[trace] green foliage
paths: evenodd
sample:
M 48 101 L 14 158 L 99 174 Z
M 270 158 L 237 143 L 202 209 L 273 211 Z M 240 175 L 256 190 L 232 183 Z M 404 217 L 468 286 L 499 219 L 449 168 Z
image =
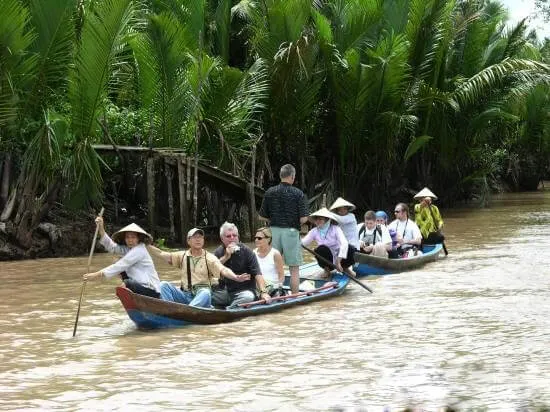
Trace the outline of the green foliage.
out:
M 307 188 L 327 179 L 341 194 L 354 193 L 356 203 L 379 204 L 395 186 L 422 187 L 453 187 L 450 197 L 491 187 L 491 180 L 507 176 L 520 183 L 522 173 L 537 177 L 547 173 L 550 150 L 550 128 L 548 124 L 550 69 L 550 45 L 527 33 L 524 21 L 506 31 L 506 11 L 498 1 L 448 0 L 243 0 L 239 2 L 196 0 L 109 0 L 79 1 L 1 0 L 0 39 L 0 146 L 23 151 L 23 177 L 37 180 L 35 198 L 40 198 L 45 188 L 62 178 L 69 204 L 80 206 L 101 197 L 100 157 L 90 148 L 92 143 L 113 141 L 119 145 L 175 146 L 242 176 L 248 176 L 252 151 L 257 147 L 267 154 L 267 162 L 257 161 L 258 168 L 289 162 L 302 166 Z

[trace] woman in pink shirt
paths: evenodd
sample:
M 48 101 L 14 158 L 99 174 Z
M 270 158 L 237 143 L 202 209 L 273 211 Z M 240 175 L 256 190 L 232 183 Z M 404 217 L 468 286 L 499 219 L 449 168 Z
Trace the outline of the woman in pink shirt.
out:
M 336 268 L 340 272 L 345 272 L 352 276 L 356 276 L 351 267 L 353 264 L 353 253 L 348 253 L 352 250 L 348 246 L 348 242 L 342 230 L 337 223 L 337 217 L 325 207 L 309 215 L 310 219 L 315 225 L 302 240 L 302 245 L 307 246 L 315 240 L 317 247 L 314 251 L 326 260 L 333 262 Z M 323 268 L 325 277 L 330 277 L 330 269 L 321 259 L 317 258 L 319 265 Z

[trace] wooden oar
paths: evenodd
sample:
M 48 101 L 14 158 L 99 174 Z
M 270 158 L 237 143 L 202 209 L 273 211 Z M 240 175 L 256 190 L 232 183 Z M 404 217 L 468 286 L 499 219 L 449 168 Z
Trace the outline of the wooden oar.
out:
M 332 270 L 337 270 L 336 266 L 331 262 L 330 262 L 320 255 L 314 251 L 303 245 L 302 246 L 303 248 L 312 254 L 316 257 L 322 262 L 326 265 Z M 363 288 L 370 292 L 371 293 L 373 293 L 373 291 L 354 277 L 344 272 L 339 272 L 346 276 L 351 280 L 358 284 Z
M 78 325 L 79 315 L 84 294 L 85 287 L 87 281 L 83 280 L 79 302 L 76 317 L 73 332 L 73 338 L 76 334 L 77 326 Z M 91 262 L 97 238 L 99 227 L 96 223 L 96 227 L 89 255 L 87 267 L 87 271 L 89 274 L 90 270 Z M 102 217 L 104 212 L 103 206 L 100 211 L 99 216 Z

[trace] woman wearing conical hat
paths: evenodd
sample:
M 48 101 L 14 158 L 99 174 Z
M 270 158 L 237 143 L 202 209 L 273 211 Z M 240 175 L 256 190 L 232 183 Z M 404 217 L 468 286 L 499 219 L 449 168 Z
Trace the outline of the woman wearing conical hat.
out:
M 359 249 L 359 241 L 358 226 L 356 216 L 352 212 L 356 207 L 351 203 L 339 196 L 330 207 L 329 210 L 337 215 L 336 216 L 338 223 L 350 245 L 352 245 L 355 249 Z
M 324 207 L 310 215 L 309 218 L 315 225 L 301 241 L 302 245 L 307 246 L 314 241 L 318 244 L 315 253 L 324 259 L 317 258 L 319 265 L 324 269 L 324 277 L 330 277 L 330 267 L 322 260 L 332 262 L 339 272 L 345 272 L 352 276 L 356 276 L 351 267 L 354 263 L 353 256 L 353 248 L 348 248 L 349 244 L 342 230 L 338 225 L 337 216 Z
M 99 279 L 103 277 L 110 278 L 120 273 L 125 272 L 127 276 L 124 281 L 126 287 L 136 293 L 156 298 L 160 298 L 160 281 L 154 266 L 153 261 L 146 248 L 146 244 L 152 243 L 152 236 L 135 223 L 133 223 L 121 229 L 110 237 L 105 233 L 103 218 L 100 216 L 95 219 L 101 237 L 100 242 L 107 251 L 123 256 L 118 261 L 96 272 L 91 273 L 87 273 L 83 276 L 84 280 L 90 280 Z
M 443 242 L 444 238 L 441 232 L 441 229 L 444 223 L 439 210 L 436 205 L 431 204 L 433 200 L 437 199 L 436 195 L 426 187 L 413 197 L 421 202 L 414 206 L 415 216 L 415 222 L 418 226 L 422 235 L 422 243 L 427 244 L 434 244 Z

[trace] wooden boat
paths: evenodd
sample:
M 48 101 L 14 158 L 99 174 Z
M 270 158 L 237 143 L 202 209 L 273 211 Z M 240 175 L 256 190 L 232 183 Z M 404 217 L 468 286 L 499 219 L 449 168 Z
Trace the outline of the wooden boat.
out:
M 335 274 L 331 281 L 323 280 L 312 280 L 315 289 L 302 291 L 296 294 L 273 299 L 271 303 L 267 304 L 262 300 L 243 305 L 239 308 L 227 310 L 223 309 L 193 307 L 188 305 L 153 298 L 137 294 L 124 287 L 116 287 L 116 293 L 132 321 L 140 328 L 147 329 L 176 327 L 194 324 L 216 324 L 234 321 L 245 317 L 280 311 L 290 307 L 325 299 L 342 294 L 349 282 L 349 278 L 341 274 Z M 315 262 L 300 267 L 301 274 L 307 278 L 307 274 L 319 269 Z M 289 277 L 287 276 L 284 285 L 289 285 Z
M 422 249 L 423 254 L 417 256 L 406 258 L 387 258 L 370 255 L 358 252 L 354 253 L 355 261 L 354 270 L 358 277 L 373 275 L 382 275 L 398 273 L 404 271 L 414 269 L 420 267 L 429 262 L 437 260 L 443 248 L 441 243 L 434 245 L 424 245 Z

